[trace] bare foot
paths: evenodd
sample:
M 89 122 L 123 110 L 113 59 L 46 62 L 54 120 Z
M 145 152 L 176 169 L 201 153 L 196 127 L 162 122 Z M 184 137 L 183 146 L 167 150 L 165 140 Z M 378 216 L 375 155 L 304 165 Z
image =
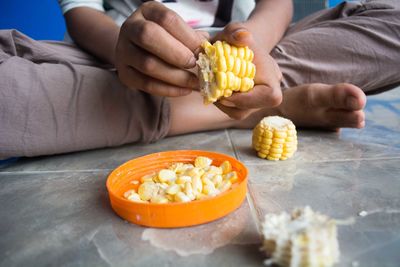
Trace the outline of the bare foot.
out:
M 283 95 L 283 102 L 279 107 L 271 109 L 261 109 L 251 115 L 240 124 L 239 127 L 249 128 L 254 126 L 262 117 L 272 115 L 279 115 L 290 119 L 299 127 L 308 127 L 328 129 L 335 129 L 347 127 L 352 128 L 361 128 L 365 126 L 365 116 L 363 109 L 366 103 L 366 97 L 361 89 L 353 85 L 345 83 L 335 85 L 319 84 L 311 84 L 303 85 L 287 89 Z

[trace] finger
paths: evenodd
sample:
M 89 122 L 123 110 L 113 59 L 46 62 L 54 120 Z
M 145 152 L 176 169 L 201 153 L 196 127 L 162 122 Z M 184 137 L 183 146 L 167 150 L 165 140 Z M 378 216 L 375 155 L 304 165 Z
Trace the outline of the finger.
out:
M 131 42 L 153 54 L 170 64 L 182 68 L 190 68 L 194 67 L 196 63 L 196 59 L 192 51 L 179 41 L 172 36 L 165 30 L 157 24 L 151 21 L 147 21 L 142 19 L 137 19 L 130 21 L 126 26 L 121 28 L 125 32 L 124 35 L 129 36 Z
M 128 66 L 124 66 L 126 67 L 121 68 L 118 74 L 121 80 L 128 88 L 141 90 L 153 95 L 172 97 L 182 96 L 190 94 L 192 90 L 185 88 L 176 87 L 165 83 L 147 76 L 136 70 Z
M 204 39 L 201 35 L 196 34 L 195 30 L 190 27 L 177 13 L 161 4 L 154 1 L 150 1 L 142 5 L 142 13 L 145 19 L 155 22 L 163 28 L 169 33 L 182 43 L 193 52 L 199 47 Z
M 243 110 L 238 108 L 230 107 L 224 105 L 218 102 L 214 103 L 219 109 L 225 113 L 230 117 L 233 119 L 238 120 L 242 120 L 248 117 L 252 112 L 251 110 Z
M 269 107 L 273 107 L 277 106 L 281 103 L 282 99 L 282 94 L 280 88 L 272 88 L 268 86 L 264 85 L 256 85 L 252 90 L 246 93 L 236 93 L 229 97 L 224 99 L 224 101 L 228 101 L 232 103 L 237 107 L 241 109 L 245 109 L 260 108 L 268 106 Z
M 128 53 L 125 53 L 126 56 L 124 60 L 126 64 L 133 67 L 142 73 L 154 78 L 179 87 L 195 89 L 199 87 L 199 82 L 197 76 L 189 71 L 180 69 L 173 66 L 165 62 L 144 50 L 128 42 L 128 47 L 125 48 Z

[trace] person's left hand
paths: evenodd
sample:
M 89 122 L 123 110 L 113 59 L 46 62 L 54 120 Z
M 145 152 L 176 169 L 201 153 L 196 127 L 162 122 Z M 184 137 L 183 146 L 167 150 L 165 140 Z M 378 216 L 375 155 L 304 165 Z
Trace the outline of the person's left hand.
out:
M 280 83 L 282 79 L 282 74 L 276 62 L 255 39 L 250 31 L 241 23 L 231 23 L 226 26 L 223 31 L 217 34 L 213 39 L 213 41 L 220 40 L 224 40 L 233 45 L 238 46 L 247 46 L 254 51 L 254 58 L 253 62 L 256 66 L 255 85 L 253 89 L 246 93 L 235 93 L 231 96 L 227 98 L 223 98 L 218 102 L 214 103 L 217 107 L 232 118 L 240 120 L 245 118 L 251 114 L 256 109 L 268 107 L 277 107 L 282 101 L 282 92 L 280 87 Z

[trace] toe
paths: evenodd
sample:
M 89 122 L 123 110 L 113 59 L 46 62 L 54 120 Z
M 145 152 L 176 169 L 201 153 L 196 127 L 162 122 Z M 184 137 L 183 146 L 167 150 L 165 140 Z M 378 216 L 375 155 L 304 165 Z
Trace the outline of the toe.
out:
M 308 102 L 311 107 L 320 107 L 337 109 L 354 110 L 360 110 L 365 106 L 366 100 L 365 95 L 361 89 L 354 85 L 345 83 L 333 85 L 319 84 L 311 84 L 307 94 Z
M 362 90 L 358 87 L 354 85 L 346 83 L 341 83 L 343 84 L 338 84 L 334 86 L 334 89 L 337 94 L 336 98 L 340 102 L 344 102 L 343 108 L 350 110 L 360 110 L 364 108 L 366 104 L 366 96 Z
M 363 111 L 361 110 L 354 111 L 338 110 L 329 110 L 325 112 L 326 119 L 327 127 L 334 128 L 363 128 L 365 124 L 365 115 Z

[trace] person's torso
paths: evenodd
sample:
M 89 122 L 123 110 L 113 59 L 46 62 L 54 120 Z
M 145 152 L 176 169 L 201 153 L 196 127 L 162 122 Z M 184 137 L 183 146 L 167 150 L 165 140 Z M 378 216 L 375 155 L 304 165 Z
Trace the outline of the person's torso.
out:
M 218 27 L 222 27 L 231 21 L 245 21 L 255 5 L 255 0 L 159 0 L 156 2 L 161 2 L 166 6 L 180 15 L 191 27 L 195 28 Z M 121 25 L 125 19 L 141 5 L 141 4 L 147 0 L 104 0 L 106 11 L 117 23 Z

